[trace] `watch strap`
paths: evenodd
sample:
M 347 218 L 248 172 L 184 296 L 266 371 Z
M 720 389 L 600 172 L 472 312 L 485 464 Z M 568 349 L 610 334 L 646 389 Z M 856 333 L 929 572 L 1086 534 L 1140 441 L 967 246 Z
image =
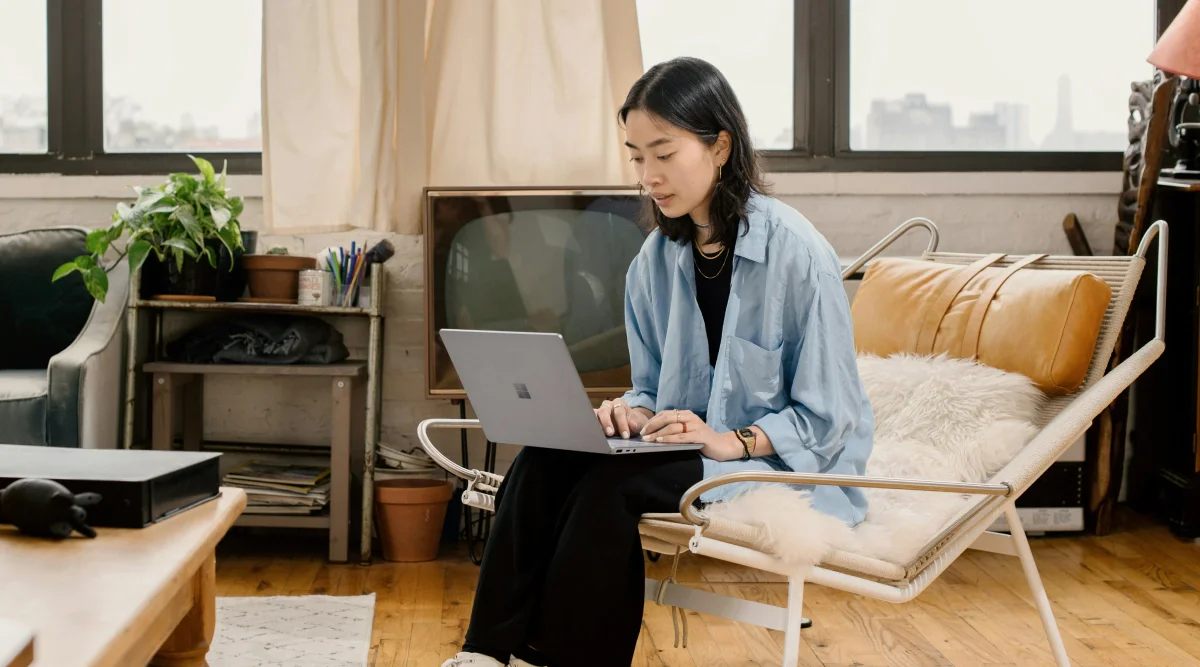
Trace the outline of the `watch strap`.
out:
M 740 460 L 744 461 L 751 459 L 751 455 L 749 443 L 753 441 L 754 436 L 753 432 L 748 429 L 739 429 L 736 433 L 743 447 L 744 453 Z

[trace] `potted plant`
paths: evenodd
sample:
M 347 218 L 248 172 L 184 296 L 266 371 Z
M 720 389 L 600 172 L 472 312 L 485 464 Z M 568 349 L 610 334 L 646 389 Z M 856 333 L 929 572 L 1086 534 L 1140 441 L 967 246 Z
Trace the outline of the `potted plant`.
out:
M 296 302 L 298 295 L 299 271 L 317 267 L 315 257 L 289 255 L 286 249 L 280 246 L 273 246 L 264 254 L 248 254 L 241 257 L 247 274 L 251 299 L 268 302 Z
M 75 271 L 80 273 L 89 292 L 102 303 L 108 290 L 107 271 L 128 255 L 131 274 L 142 268 L 142 296 L 176 295 L 216 299 L 218 258 L 222 245 L 232 258 L 243 248 L 238 217 L 244 209 L 242 198 L 228 196 L 225 169 L 218 175 L 207 160 L 188 155 L 200 170 L 199 178 L 186 173 L 171 173 L 165 183 L 151 187 L 133 186 L 138 196 L 134 203 L 122 202 L 118 204 L 109 227 L 95 230 L 88 234 L 86 242 L 90 253 L 58 267 L 51 280 L 56 281 Z M 123 238 L 124 245 L 114 262 L 105 267 L 103 259 L 112 244 Z

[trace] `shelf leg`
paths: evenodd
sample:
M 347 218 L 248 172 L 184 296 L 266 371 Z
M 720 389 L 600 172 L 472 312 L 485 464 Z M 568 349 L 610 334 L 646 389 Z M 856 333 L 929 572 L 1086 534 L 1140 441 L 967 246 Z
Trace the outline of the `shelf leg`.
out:
M 370 564 L 372 557 L 372 541 L 374 498 L 373 481 L 377 446 L 380 436 L 380 416 L 381 398 L 380 379 L 382 362 L 383 320 L 377 313 L 370 317 L 366 385 L 366 405 L 363 471 L 361 489 L 360 564 Z M 378 269 L 372 274 L 373 311 L 382 297 L 382 271 Z
M 174 434 L 174 391 L 177 377 L 170 373 L 155 373 L 153 377 L 152 430 L 152 446 L 154 450 L 168 451 L 172 449 Z
M 352 433 L 354 377 L 337 377 L 332 380 L 331 463 L 329 558 L 332 562 L 345 563 L 348 559 L 350 484 L 350 452 Z
M 203 401 L 204 377 L 200 375 L 194 375 L 184 388 L 183 419 L 183 448 L 187 451 L 199 451 L 201 442 L 203 438 Z

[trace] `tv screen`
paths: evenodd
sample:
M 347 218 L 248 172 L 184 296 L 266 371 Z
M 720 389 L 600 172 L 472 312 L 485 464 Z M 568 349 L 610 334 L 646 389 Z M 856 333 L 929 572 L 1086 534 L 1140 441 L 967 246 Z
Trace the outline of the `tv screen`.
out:
M 625 274 L 649 231 L 640 222 L 642 200 L 631 187 L 585 190 L 515 189 L 462 190 L 426 189 L 425 206 L 427 358 L 427 394 L 432 398 L 465 399 L 465 393 L 437 333 L 442 328 L 551 332 L 561 333 L 588 392 L 597 396 L 615 395 L 630 387 L 630 368 L 624 321 Z

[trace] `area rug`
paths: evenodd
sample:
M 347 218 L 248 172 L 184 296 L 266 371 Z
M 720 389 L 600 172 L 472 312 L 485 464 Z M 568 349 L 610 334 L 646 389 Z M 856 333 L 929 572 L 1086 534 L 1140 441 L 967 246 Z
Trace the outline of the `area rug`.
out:
M 362 596 L 325 596 L 217 597 L 216 626 L 213 642 L 207 657 L 210 667 L 367 667 L 376 595 L 372 594 Z

